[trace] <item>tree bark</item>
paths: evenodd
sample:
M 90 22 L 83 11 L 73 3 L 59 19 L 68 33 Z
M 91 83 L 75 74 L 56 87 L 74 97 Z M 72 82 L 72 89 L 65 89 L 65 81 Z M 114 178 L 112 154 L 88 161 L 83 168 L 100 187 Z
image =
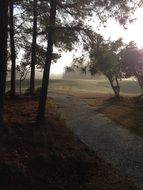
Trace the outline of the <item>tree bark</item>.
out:
M 3 110 L 4 102 L 5 87 L 6 83 L 6 76 L 7 60 L 7 34 L 8 28 L 7 30 L 8 18 L 8 0 L 0 0 L 0 120 L 2 121 Z
M 33 95 L 35 90 L 35 73 L 36 57 L 36 49 L 37 33 L 37 0 L 34 0 L 33 5 L 33 33 L 32 48 L 31 63 L 31 69 L 30 84 L 30 95 Z
M 112 79 L 109 77 L 107 77 L 114 92 L 116 98 L 119 98 L 120 92 L 120 88 L 119 83 L 117 77 L 114 78 L 116 79 L 112 78 Z M 116 83 L 114 86 L 114 81 Z
M 117 97 L 119 97 L 120 91 L 120 87 L 119 82 L 117 77 L 115 77 L 115 79 L 117 86 L 116 84 L 117 88 Z
M 10 28 L 10 42 L 11 58 L 11 63 L 12 61 L 11 70 L 11 96 L 14 97 L 15 95 L 15 80 L 16 76 L 15 74 L 16 60 L 15 47 L 14 32 L 14 28 L 13 13 L 13 9 L 14 1 L 12 0 L 10 2 L 9 8 L 10 12 L 10 18 L 9 22 Z
M 21 97 L 22 93 L 22 86 L 21 88 L 22 84 L 21 86 L 22 82 L 21 78 L 20 77 L 19 84 L 19 92 Z
M 52 59 L 53 47 L 53 40 L 55 24 L 56 12 L 56 0 L 50 0 L 50 18 L 49 22 L 50 28 L 48 34 L 48 41 L 47 48 L 46 59 L 44 69 L 42 84 L 42 87 L 40 95 L 38 111 L 37 117 L 37 121 L 41 120 L 45 117 L 45 113 L 46 103 L 48 87 L 49 79 L 50 68 Z

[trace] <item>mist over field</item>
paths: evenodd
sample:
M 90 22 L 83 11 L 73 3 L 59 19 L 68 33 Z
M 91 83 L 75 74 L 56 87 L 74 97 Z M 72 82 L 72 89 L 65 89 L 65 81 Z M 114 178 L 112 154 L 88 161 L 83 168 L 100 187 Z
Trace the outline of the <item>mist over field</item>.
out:
M 50 75 L 49 88 L 48 88 L 50 92 L 63 93 L 69 94 L 73 95 L 77 93 L 88 94 L 94 95 L 96 93 L 102 93 L 113 94 L 113 91 L 109 83 L 109 82 L 103 74 L 98 74 L 94 76 L 94 77 L 87 73 L 86 75 L 80 72 L 72 72 L 68 73 L 64 73 L 59 75 L 53 74 Z M 137 95 L 141 93 L 141 89 L 139 86 L 137 81 L 133 78 L 129 79 L 123 79 L 119 81 L 120 85 L 121 93 L 121 95 Z M 36 88 L 40 88 L 41 87 L 42 77 L 42 72 L 36 72 L 36 78 L 35 82 Z M 22 83 L 22 91 L 23 93 L 28 89 L 30 84 L 29 79 L 29 75 L 27 75 L 27 77 Z M 9 91 L 10 89 L 10 85 L 9 78 L 10 80 L 10 75 L 8 75 L 7 80 L 7 86 L 6 90 Z M 19 77 L 17 74 L 16 87 L 18 93 L 19 91 Z
M 101 77 L 93 79 L 73 79 L 67 78 L 65 79 L 51 78 L 49 82 L 49 91 L 61 93 L 73 94 L 76 93 L 86 93 L 91 94 L 100 93 L 104 93 L 113 94 L 113 92 L 109 83 L 108 80 L 105 79 L 104 80 L 102 76 Z M 121 80 L 120 83 L 121 91 L 121 95 L 137 95 L 141 93 L 141 90 L 136 80 L 131 79 L 129 80 Z M 22 82 L 22 91 L 25 92 L 25 90 L 29 88 L 29 79 L 27 79 Z M 42 79 L 36 79 L 35 83 L 37 88 L 41 87 L 41 85 Z M 17 80 L 16 82 L 17 92 L 19 92 L 19 81 Z M 7 82 L 7 92 L 10 88 L 10 82 Z

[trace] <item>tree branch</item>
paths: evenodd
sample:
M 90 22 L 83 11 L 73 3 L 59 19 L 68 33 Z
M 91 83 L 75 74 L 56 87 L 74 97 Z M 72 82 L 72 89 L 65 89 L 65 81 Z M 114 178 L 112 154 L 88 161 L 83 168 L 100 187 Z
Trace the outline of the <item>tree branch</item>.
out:
M 58 30 L 74 30 L 79 31 L 80 30 L 84 30 L 84 29 L 78 26 L 72 27 L 62 27 L 58 26 L 56 27 L 47 27 L 47 30 L 45 31 L 40 32 L 36 35 L 43 35 L 47 34 L 47 33 L 49 29 Z

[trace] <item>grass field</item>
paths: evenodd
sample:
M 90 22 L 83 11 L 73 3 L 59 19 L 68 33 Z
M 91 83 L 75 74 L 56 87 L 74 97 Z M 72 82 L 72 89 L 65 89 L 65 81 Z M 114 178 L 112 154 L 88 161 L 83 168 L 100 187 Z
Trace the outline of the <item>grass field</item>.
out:
M 70 94 L 79 93 L 88 93 L 92 94 L 99 93 L 105 93 L 112 94 L 113 92 L 108 81 L 104 80 L 85 80 L 79 79 L 73 80 L 55 79 L 51 79 L 49 83 L 49 91 L 52 91 L 60 93 L 66 93 Z M 121 90 L 121 94 L 128 95 L 136 95 L 141 93 L 141 90 L 136 81 L 130 80 L 124 80 L 120 81 Z M 29 81 L 27 78 L 22 84 L 23 93 L 29 86 Z M 42 80 L 38 79 L 36 81 L 36 88 L 40 87 L 41 85 L 41 81 Z M 9 90 L 10 83 L 8 81 L 7 84 L 7 90 Z M 18 86 L 18 81 L 16 82 L 17 90 L 18 91 L 19 91 Z
M 75 79 L 77 80 L 72 79 L 68 80 L 60 79 L 51 79 L 49 85 L 49 91 L 59 92 L 63 93 L 74 94 L 77 92 L 78 93 L 87 93 L 91 94 L 98 93 L 105 93 L 112 94 L 113 92 L 108 81 L 104 80 L 89 80 Z M 123 80 L 120 82 L 121 90 L 121 94 L 128 95 L 137 95 L 141 93 L 141 90 L 137 82 L 132 80 Z M 24 92 L 29 86 L 29 81 L 27 78 L 22 84 L 22 91 Z M 36 88 L 40 87 L 41 85 L 41 81 L 42 80 L 38 79 L 36 81 Z M 16 81 L 17 91 L 19 91 L 18 86 L 19 86 L 18 81 Z M 9 90 L 10 83 L 8 81 L 7 84 L 7 90 Z
M 107 93 L 112 94 L 113 92 L 108 81 L 102 80 L 52 80 L 50 81 L 49 90 L 53 91 L 66 92 L 70 93 L 68 92 L 75 93 L 73 92 L 97 93 Z M 121 81 L 121 92 L 122 94 L 135 95 L 139 94 L 141 92 L 140 87 L 139 87 L 137 82 L 135 81 L 129 81 L 125 80 L 127 81 Z

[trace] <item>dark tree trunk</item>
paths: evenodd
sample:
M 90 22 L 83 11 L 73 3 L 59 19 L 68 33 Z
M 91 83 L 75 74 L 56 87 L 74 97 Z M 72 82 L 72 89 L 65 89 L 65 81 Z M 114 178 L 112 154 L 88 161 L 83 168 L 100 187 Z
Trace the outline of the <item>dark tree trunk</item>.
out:
M 33 95 L 35 90 L 35 73 L 36 57 L 36 49 L 37 33 L 37 0 L 34 0 L 33 5 L 33 36 L 32 45 L 32 49 L 31 64 L 31 69 L 30 84 L 30 94 Z
M 120 94 L 120 86 L 118 80 L 117 76 L 116 78 L 115 76 L 116 86 L 116 93 L 118 98 Z
M 22 94 L 22 81 L 20 77 L 19 84 L 19 91 L 21 97 Z
M 16 59 L 15 48 L 14 33 L 14 28 L 13 13 L 13 7 L 14 1 L 12 0 L 10 2 L 9 8 L 10 12 L 10 18 L 9 22 L 10 28 L 10 42 L 11 56 L 11 60 L 12 64 L 11 69 L 11 96 L 14 97 L 15 95 L 15 77 L 16 77 L 15 73 Z
M 116 98 L 119 98 L 120 92 L 120 88 L 119 83 L 117 78 L 116 76 L 114 80 L 114 78 L 107 77 L 114 92 Z M 114 84 L 115 81 L 116 84 Z
M 7 58 L 7 32 L 8 14 L 8 1 L 6 0 L 0 0 L 0 121 L 2 121 L 2 117 L 4 102 L 5 87 L 6 81 L 6 74 Z
M 50 20 L 49 22 L 50 26 L 48 34 L 48 43 L 47 48 L 46 59 L 44 69 L 42 84 L 42 87 L 40 95 L 38 111 L 37 118 L 37 122 L 45 117 L 45 112 L 46 104 L 47 94 L 49 78 L 50 69 L 52 58 L 53 48 L 53 44 L 54 28 L 55 24 L 56 10 L 56 0 L 50 0 Z

